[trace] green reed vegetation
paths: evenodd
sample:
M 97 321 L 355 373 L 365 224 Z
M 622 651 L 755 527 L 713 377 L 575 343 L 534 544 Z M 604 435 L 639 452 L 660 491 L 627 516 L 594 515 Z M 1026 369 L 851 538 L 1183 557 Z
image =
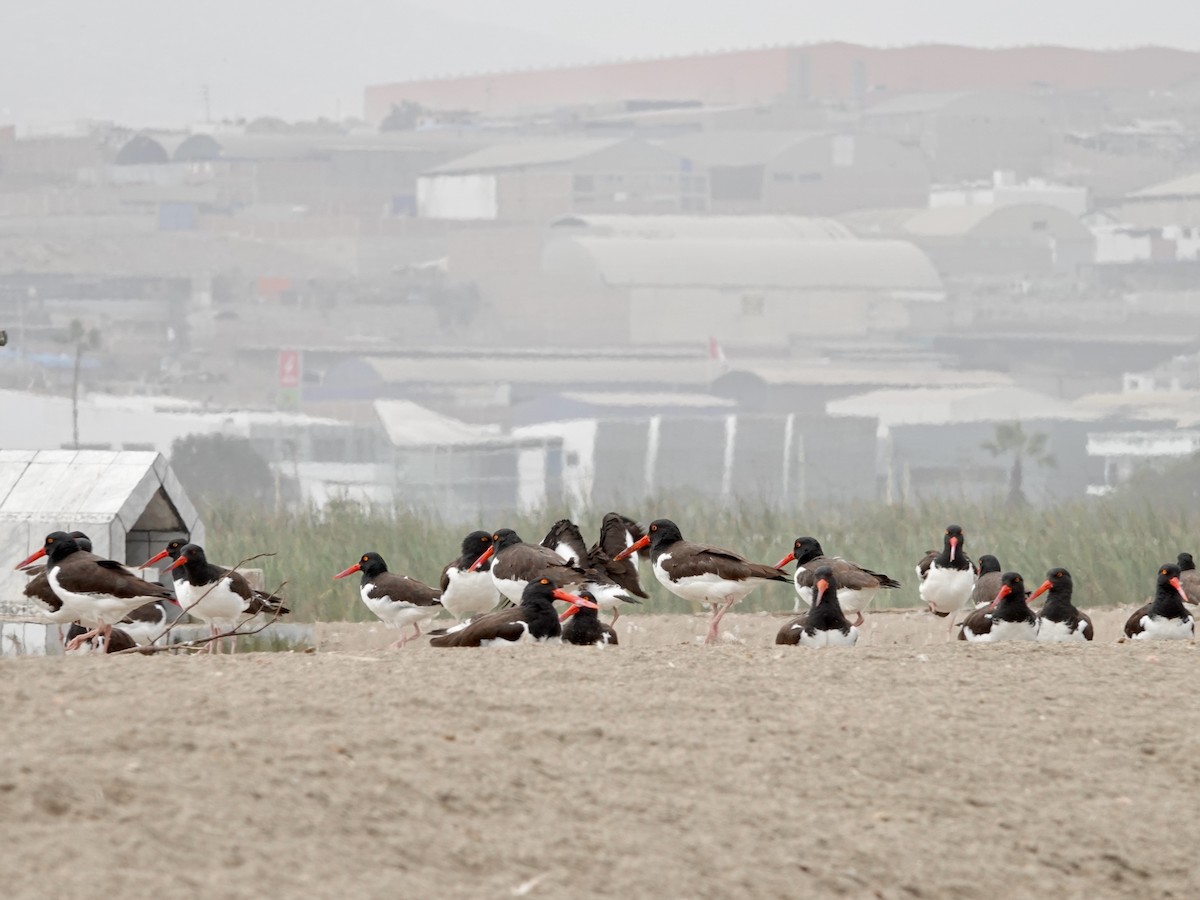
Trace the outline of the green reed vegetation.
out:
M 1181 551 L 1198 552 L 1200 516 L 1185 506 L 1167 510 L 1110 499 L 1089 500 L 1042 509 L 1003 504 L 932 503 L 917 505 L 824 506 L 807 513 L 785 512 L 750 500 L 725 504 L 710 500 L 668 498 L 619 509 L 645 524 L 657 516 L 675 519 L 686 538 L 731 548 L 756 561 L 772 565 L 789 552 L 796 536 L 815 535 L 829 554 L 843 556 L 902 581 L 903 588 L 879 593 L 876 607 L 910 607 L 919 604 L 914 566 L 926 550 L 941 546 L 944 527 L 951 522 L 964 526 L 969 556 L 995 553 L 1005 570 L 1022 571 L 1031 590 L 1052 566 L 1063 565 L 1073 572 L 1080 607 L 1138 602 L 1152 594 L 1156 567 Z M 211 508 L 206 516 L 210 557 L 227 565 L 263 551 L 276 555 L 250 564 L 263 567 L 269 589 L 286 579 L 285 591 L 297 621 L 373 619 L 358 597 L 357 576 L 335 582 L 332 577 L 371 549 L 382 554 L 392 570 L 437 586 L 443 565 L 458 555 L 462 537 L 473 528 L 447 524 L 425 510 L 365 508 L 354 504 L 336 504 L 323 511 L 304 509 L 277 513 L 263 507 L 226 502 Z M 540 541 L 550 524 L 568 513 L 563 508 L 478 523 L 484 529 L 512 527 L 527 541 Z M 739 605 L 739 611 L 791 610 L 795 594 L 788 584 L 762 586 Z M 652 599 L 625 612 L 688 612 L 690 606 L 664 590 L 644 563 L 641 577 Z M 604 509 L 577 516 L 588 542 L 595 539 Z

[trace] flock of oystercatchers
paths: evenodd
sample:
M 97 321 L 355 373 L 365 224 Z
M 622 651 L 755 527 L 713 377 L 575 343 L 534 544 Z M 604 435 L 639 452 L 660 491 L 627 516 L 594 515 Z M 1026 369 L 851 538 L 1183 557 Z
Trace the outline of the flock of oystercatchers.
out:
M 817 538 L 802 536 L 776 566 L 751 562 L 733 551 L 684 539 L 678 526 L 669 519 L 656 519 L 645 532 L 631 519 L 612 511 L 603 518 L 599 540 L 589 548 L 578 526 L 566 519 L 556 522 L 539 545 L 527 543 L 512 529 L 472 532 L 463 539 L 460 556 L 444 567 L 439 589 L 390 571 L 380 553 L 369 552 L 333 578 L 360 574 L 360 597 L 373 614 L 402 633 L 393 649 L 421 636 L 421 627 L 446 609 L 459 621 L 452 627 L 429 632 L 432 647 L 468 647 L 563 640 L 582 645 L 616 645 L 617 633 L 597 615 L 608 609 L 615 624 L 622 605 L 648 596 L 639 582 L 639 553 L 647 548 L 654 576 L 674 595 L 712 610 L 705 643 L 715 642 L 728 610 L 762 583 L 793 582 L 797 615 L 779 630 L 775 643 L 814 647 L 854 645 L 871 600 L 880 589 L 899 588 L 899 581 L 844 559 L 826 556 Z M 108 652 L 154 641 L 177 615 L 169 603 L 210 625 L 213 641 L 254 617 L 287 614 L 282 598 L 253 589 L 241 573 L 209 563 L 200 546 L 175 540 L 140 567 L 144 569 L 170 557 L 175 590 L 145 580 L 133 569 L 91 553 L 91 542 L 80 532 L 48 534 L 42 548 L 16 566 L 33 574 L 24 591 L 54 623 L 73 625 L 68 651 L 99 639 Z M 947 617 L 962 641 L 1092 641 L 1095 633 L 1090 618 L 1074 606 L 1071 574 L 1056 566 L 1031 594 L 1019 572 L 1003 572 L 996 556 L 982 555 L 977 565 L 966 554 L 962 527 L 947 526 L 941 551 L 929 550 L 916 566 L 920 597 L 932 614 Z M 1124 627 L 1124 638 L 1137 640 L 1192 639 L 1195 623 L 1184 604 L 1200 601 L 1200 578 L 1190 554 L 1180 553 L 1177 562 L 1159 567 L 1154 598 L 1131 615 Z M 1046 594 L 1041 610 L 1034 611 L 1028 603 Z M 556 600 L 569 604 L 561 615 L 553 605 Z M 29 568 L 44 556 L 48 560 L 42 569 Z M 791 578 L 784 571 L 793 561 L 797 566 Z

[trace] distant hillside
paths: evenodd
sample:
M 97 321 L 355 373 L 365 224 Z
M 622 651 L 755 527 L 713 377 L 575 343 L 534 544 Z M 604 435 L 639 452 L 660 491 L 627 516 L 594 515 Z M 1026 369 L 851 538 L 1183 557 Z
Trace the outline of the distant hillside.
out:
M 0 15 L 0 122 L 57 123 L 85 117 L 114 119 L 131 124 L 172 124 L 199 119 L 203 113 L 203 86 L 208 85 L 214 118 L 252 117 L 269 114 L 290 118 L 360 115 L 363 85 L 396 79 L 581 61 L 596 57 L 595 51 L 517 29 L 479 27 L 412 4 L 366 0 L 323 0 L 294 4 L 254 0 L 209 0 L 197 4 L 142 0 L 43 0 L 37 3 L 5 3 Z

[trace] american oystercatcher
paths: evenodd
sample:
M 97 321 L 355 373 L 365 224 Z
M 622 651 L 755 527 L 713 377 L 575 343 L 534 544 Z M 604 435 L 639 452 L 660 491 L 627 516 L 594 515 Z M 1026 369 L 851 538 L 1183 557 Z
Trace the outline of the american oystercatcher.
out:
M 965 538 L 959 525 L 948 525 L 944 535 L 944 546 L 941 552 L 929 550 L 916 567 L 919 580 L 919 595 L 935 615 L 946 617 L 968 606 L 975 582 L 976 572 L 965 552 Z
M 588 549 L 578 526 L 568 519 L 561 519 L 553 525 L 541 543 L 543 547 L 552 550 L 570 565 L 583 570 L 585 576 L 583 581 L 579 583 L 599 606 L 601 610 L 612 610 L 614 625 L 619 615 L 619 606 L 623 603 L 641 603 L 610 574 L 610 570 L 627 583 L 629 579 L 628 567 L 635 564 L 630 560 L 613 561 L 599 543 Z M 633 542 L 621 541 L 617 549 L 618 553 Z M 634 585 L 640 589 L 635 566 L 632 579 Z
M 1000 588 L 991 605 L 971 611 L 964 620 L 959 635 L 958 639 L 973 642 L 1031 641 L 1037 640 L 1038 618 L 1028 606 L 1023 578 L 1018 572 L 1008 572 L 1003 574 Z
M 838 599 L 844 612 L 856 615 L 855 626 L 862 626 L 864 619 L 863 614 L 880 588 L 900 588 L 901 583 L 887 575 L 873 571 L 839 557 L 827 557 L 817 539 L 808 535 L 795 540 L 793 550 L 775 566 L 780 570 L 793 561 L 797 563 L 794 580 L 797 597 L 793 611 L 799 613 L 803 607 L 811 607 L 813 603 L 815 572 L 824 565 L 832 568 L 838 587 Z
M 151 645 L 165 633 L 167 628 L 183 613 L 175 597 L 139 606 L 116 625 L 138 645 Z
M 979 557 L 978 564 L 977 577 L 969 601 L 969 605 L 974 608 L 990 605 L 997 595 L 1002 584 L 1002 569 L 998 558 L 991 554 L 985 554 Z
M 1154 599 L 1134 612 L 1125 624 L 1124 630 L 1126 638 L 1133 640 L 1159 640 L 1190 639 L 1194 638 L 1194 620 L 1183 605 L 1187 597 L 1180 580 L 1180 568 L 1174 564 L 1165 564 L 1159 568 L 1156 584 L 1156 593 Z
M 474 571 L 490 561 L 492 578 L 498 591 L 514 603 L 522 602 L 525 588 L 530 584 L 547 578 L 556 585 L 570 586 L 583 583 L 586 577 L 581 568 L 566 563 L 556 552 L 540 545 L 524 543 L 518 534 L 511 529 L 501 529 L 493 533 L 491 545 L 483 552 L 469 570 Z
M 478 568 L 472 569 L 472 565 L 492 543 L 492 535 L 483 531 L 474 531 L 462 540 L 460 557 L 445 566 L 442 573 L 440 585 L 440 599 L 443 607 L 458 620 L 491 610 L 501 599 L 491 574 L 491 560 L 487 561 Z
M 361 571 L 360 595 L 364 604 L 379 618 L 390 627 L 400 629 L 402 636 L 389 647 L 395 650 L 404 647 L 408 641 L 421 636 L 420 624 L 436 617 L 444 609 L 437 590 L 412 578 L 390 572 L 383 558 L 377 552 L 367 552 L 357 562 L 333 577 L 337 580 Z M 405 635 L 403 629 L 410 625 L 414 628 L 412 635 Z
M 1031 593 L 1028 599 L 1030 603 L 1044 593 L 1049 592 L 1038 615 L 1039 623 L 1037 639 L 1043 642 L 1076 642 L 1093 640 L 1094 630 L 1090 617 L 1078 610 L 1072 603 L 1073 583 L 1070 573 L 1065 568 L 1058 567 L 1048 570 L 1045 581 Z
M 67 649 L 75 649 L 87 639 L 102 633 L 108 640 L 113 626 L 136 608 L 150 602 L 171 599 L 171 592 L 160 585 L 145 581 L 117 561 L 98 559 L 95 555 L 80 550 L 78 542 L 67 533 L 53 532 L 45 538 L 43 546 L 16 567 L 21 569 L 44 556 L 48 557 L 47 570 L 48 583 L 62 604 L 58 612 L 63 621 L 77 621 L 90 630 L 68 642 Z
M 253 589 L 241 573 L 210 563 L 202 547 L 189 542 L 179 549 L 178 556 L 166 571 L 184 570 L 184 577 L 175 580 L 175 591 L 182 611 L 209 624 L 211 636 L 234 629 L 254 615 L 263 614 L 276 617 L 289 613 L 282 598 Z M 209 643 L 208 651 L 213 653 L 215 641 Z M 231 652 L 236 651 L 236 643 L 231 647 Z
M 733 551 L 685 541 L 677 525 L 669 519 L 658 519 L 651 523 L 648 534 L 618 554 L 617 561 L 649 545 L 653 571 L 660 582 L 672 593 L 688 601 L 712 606 L 713 612 L 705 643 L 716 641 L 721 621 L 730 608 L 761 584 L 773 581 L 787 583 L 792 580 L 774 567 L 750 562 Z
M 524 590 L 519 606 L 485 614 L 475 619 L 452 627 L 443 634 L 431 636 L 430 645 L 436 647 L 471 647 L 506 646 L 524 642 L 549 643 L 561 643 L 562 626 L 553 606 L 554 600 L 563 600 L 574 605 L 596 608 L 592 601 L 559 589 L 549 577 L 541 577 L 530 582 Z
M 49 570 L 48 565 L 36 566 L 29 565 L 16 567 L 30 577 L 23 590 L 24 596 L 34 603 L 46 618 L 58 626 L 60 643 L 65 643 L 61 627 L 72 622 L 70 609 L 64 608 L 63 603 L 51 586 L 48 578 Z M 85 554 L 98 561 L 102 558 L 92 553 L 92 544 L 90 538 L 82 532 L 75 531 L 68 533 L 76 542 L 79 554 Z
M 74 650 L 68 652 L 80 654 L 101 653 L 109 654 L 134 649 L 139 645 L 123 628 L 114 626 L 108 638 L 101 634 L 87 638 L 87 629 L 77 623 L 73 623 L 67 634 L 68 641 L 73 642 L 75 638 L 85 638 Z
M 139 568 L 148 568 L 165 559 L 169 558 L 173 562 L 178 560 L 181 549 L 189 542 L 181 539 L 172 539 L 163 550 L 142 564 Z M 187 577 L 184 569 L 176 569 L 169 567 L 167 571 L 171 571 L 173 580 L 177 582 Z
M 644 599 L 650 597 L 640 583 L 638 567 L 639 558 L 636 554 L 617 560 L 617 556 L 643 538 L 646 534 L 637 522 L 617 512 L 609 512 L 603 518 L 598 543 L 589 549 L 588 561 L 592 567 L 600 569 L 613 581 L 634 596 Z
M 1180 569 L 1180 581 L 1190 604 L 1200 604 L 1200 574 L 1197 570 L 1192 554 L 1187 552 L 1178 553 L 1177 564 Z
M 811 609 L 806 613 L 790 621 L 781 628 L 776 637 L 775 644 L 796 645 L 815 648 L 831 646 L 854 646 L 858 637 L 858 630 L 846 617 L 839 602 L 838 587 L 839 583 L 834 567 L 822 564 L 812 573 L 815 596 Z
M 597 608 L 572 604 L 560 617 L 560 622 L 563 622 L 562 639 L 567 643 L 578 645 L 609 646 L 618 646 L 617 634 L 613 628 L 599 619 Z M 581 598 L 595 602 L 596 598 L 587 590 L 582 590 L 577 594 Z

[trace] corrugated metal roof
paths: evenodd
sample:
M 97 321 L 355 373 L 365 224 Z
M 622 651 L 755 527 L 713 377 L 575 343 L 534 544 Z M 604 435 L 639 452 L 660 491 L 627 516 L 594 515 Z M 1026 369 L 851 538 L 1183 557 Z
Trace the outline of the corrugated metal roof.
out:
M 805 290 L 828 289 L 857 289 L 941 293 L 941 279 L 929 258 L 913 244 L 899 241 L 806 241 L 784 240 L 735 241 L 708 239 L 653 240 L 578 237 L 550 242 L 543 253 L 543 269 L 586 279 L 589 267 L 610 285 L 642 286 L 771 287 Z
M 593 230 L 606 235 L 647 238 L 683 238 L 720 237 L 745 240 L 769 238 L 803 240 L 856 240 L 856 236 L 849 227 L 835 219 L 827 218 L 780 215 L 713 215 L 709 216 L 663 215 L 570 214 L 553 221 L 550 227 L 566 230 L 572 227 Z
M 623 138 L 613 139 L 551 139 L 498 144 L 430 169 L 424 174 L 447 174 L 554 165 L 586 157 L 629 141 Z
M 827 136 L 824 132 L 786 131 L 745 132 L 741 131 L 707 131 L 663 140 L 658 142 L 663 148 L 708 167 L 739 167 L 764 165 L 796 145 Z
M 82 529 L 91 537 L 96 553 L 123 561 L 126 536 L 149 509 L 173 511 L 193 540 L 203 541 L 203 527 L 198 514 L 163 457 L 155 452 L 50 450 L 14 451 L 0 451 L 0 545 L 13 559 L 0 567 L 0 615 L 28 613 L 20 594 L 27 577 L 11 568 L 15 563 L 42 545 L 45 535 L 53 531 Z M 154 528 L 163 528 L 170 523 L 156 522 Z

